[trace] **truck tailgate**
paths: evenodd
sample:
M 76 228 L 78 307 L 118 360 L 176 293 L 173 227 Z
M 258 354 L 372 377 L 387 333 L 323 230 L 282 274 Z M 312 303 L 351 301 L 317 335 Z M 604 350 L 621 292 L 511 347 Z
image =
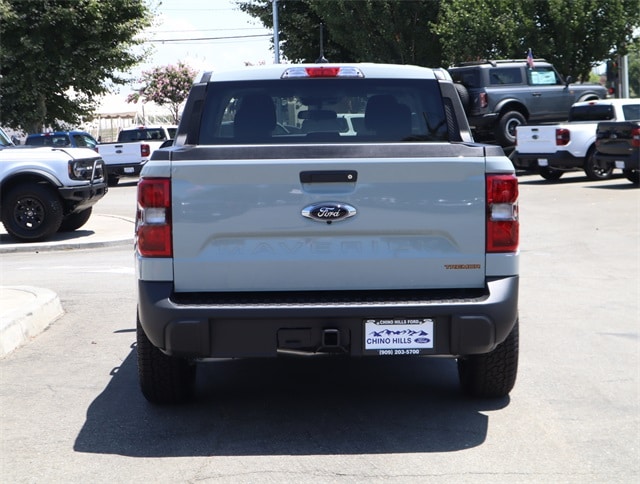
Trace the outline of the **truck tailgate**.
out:
M 627 156 L 633 151 L 633 143 L 634 129 L 638 130 L 639 122 L 603 122 L 598 125 L 597 134 L 597 148 L 599 152 L 610 155 Z
M 548 126 L 517 126 L 517 142 L 516 149 L 518 153 L 553 153 L 557 151 L 556 140 L 556 125 L 550 125 Z
M 340 159 L 331 158 L 331 146 L 315 147 L 311 157 L 306 146 L 202 147 L 191 149 L 182 161 L 177 153 L 172 163 L 172 200 L 175 292 L 330 290 L 472 287 L 482 287 L 485 282 L 485 164 L 483 147 L 458 145 L 454 150 L 448 145 L 431 146 L 406 144 L 388 151 L 384 146 L 340 146 Z M 319 205 L 348 205 L 356 211 L 355 215 L 332 223 L 303 217 L 303 210 Z M 257 151 L 269 163 L 254 159 Z M 352 174 L 351 179 L 341 179 L 342 174 Z

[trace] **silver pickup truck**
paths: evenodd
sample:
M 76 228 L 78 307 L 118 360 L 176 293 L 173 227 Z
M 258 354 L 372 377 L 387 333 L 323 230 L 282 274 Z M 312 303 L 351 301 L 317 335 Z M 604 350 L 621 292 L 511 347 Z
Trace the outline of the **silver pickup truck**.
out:
M 140 387 L 148 401 L 162 403 L 183 401 L 193 396 L 196 365 L 210 358 L 260 358 L 300 354 L 330 354 L 363 357 L 446 356 L 457 360 L 461 386 L 469 396 L 505 397 L 515 384 L 518 358 L 518 271 L 519 251 L 518 186 L 512 165 L 499 146 L 474 144 L 457 90 L 445 70 L 410 66 L 366 64 L 309 64 L 264 66 L 206 75 L 192 87 L 173 146 L 157 150 L 143 169 L 139 183 L 136 234 L 136 260 L 138 284 L 137 350 Z M 357 131 L 341 129 L 344 114 L 359 114 L 365 121 Z

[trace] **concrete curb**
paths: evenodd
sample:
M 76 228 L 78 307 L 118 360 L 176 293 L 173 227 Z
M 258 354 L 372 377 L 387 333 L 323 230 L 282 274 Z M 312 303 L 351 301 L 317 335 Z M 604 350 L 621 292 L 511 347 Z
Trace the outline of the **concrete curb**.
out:
M 0 225 L 0 253 L 36 252 L 43 251 L 66 250 L 77 248 L 90 248 L 133 244 L 134 238 L 134 219 L 111 215 L 93 214 L 87 224 L 76 231 L 55 233 L 49 240 L 41 242 L 20 243 L 7 234 L 2 225 Z
M 64 313 L 61 303 L 56 293 L 50 290 L 28 286 L 12 286 L 8 287 L 0 287 L 0 337 L 0 359 L 39 334 Z
M 4 357 L 42 332 L 54 321 L 61 316 L 64 312 L 57 294 L 51 290 L 28 286 L 0 286 L 0 358 Z M 33 243 L 20 243 L 7 234 L 0 223 L 0 254 L 25 253 L 35 253 L 47 251 L 95 248 L 130 244 L 133 252 L 134 232 L 134 219 L 111 215 L 93 214 L 86 225 L 75 231 L 55 233 L 48 241 Z

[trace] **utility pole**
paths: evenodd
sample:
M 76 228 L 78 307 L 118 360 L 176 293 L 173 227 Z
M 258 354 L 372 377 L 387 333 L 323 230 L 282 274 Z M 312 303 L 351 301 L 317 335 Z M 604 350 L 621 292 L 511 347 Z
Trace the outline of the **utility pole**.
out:
M 628 63 L 628 55 L 618 56 L 619 76 L 619 95 L 616 97 L 623 98 L 628 98 L 630 93 L 629 92 L 629 86 Z
M 274 63 L 278 64 L 280 63 L 279 40 L 279 36 L 278 13 L 278 9 L 277 0 L 272 0 L 273 29 L 273 36 L 274 52 L 275 56 Z

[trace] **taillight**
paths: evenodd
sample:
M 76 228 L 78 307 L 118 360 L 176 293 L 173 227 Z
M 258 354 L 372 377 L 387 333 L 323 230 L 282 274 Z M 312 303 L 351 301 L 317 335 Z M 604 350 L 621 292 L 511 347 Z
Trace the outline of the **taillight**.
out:
M 151 152 L 150 147 L 148 144 L 142 144 L 140 145 L 141 157 L 149 157 Z
M 485 92 L 481 92 L 479 97 L 480 107 L 482 108 L 486 108 L 488 105 L 488 100 L 487 95 Z
M 487 252 L 514 252 L 518 250 L 519 242 L 518 192 L 518 182 L 515 175 L 491 174 L 486 176 L 487 219 L 486 248 Z
M 136 219 L 136 244 L 138 253 L 145 257 L 173 257 L 171 237 L 172 234 L 170 180 L 166 178 L 141 178 L 138 184 L 137 201 L 138 205 Z
M 563 146 L 567 145 L 570 141 L 570 130 L 565 128 L 556 128 L 556 145 L 559 146 Z
M 631 134 L 631 143 L 633 147 L 640 147 L 640 127 L 636 127 L 632 129 Z

